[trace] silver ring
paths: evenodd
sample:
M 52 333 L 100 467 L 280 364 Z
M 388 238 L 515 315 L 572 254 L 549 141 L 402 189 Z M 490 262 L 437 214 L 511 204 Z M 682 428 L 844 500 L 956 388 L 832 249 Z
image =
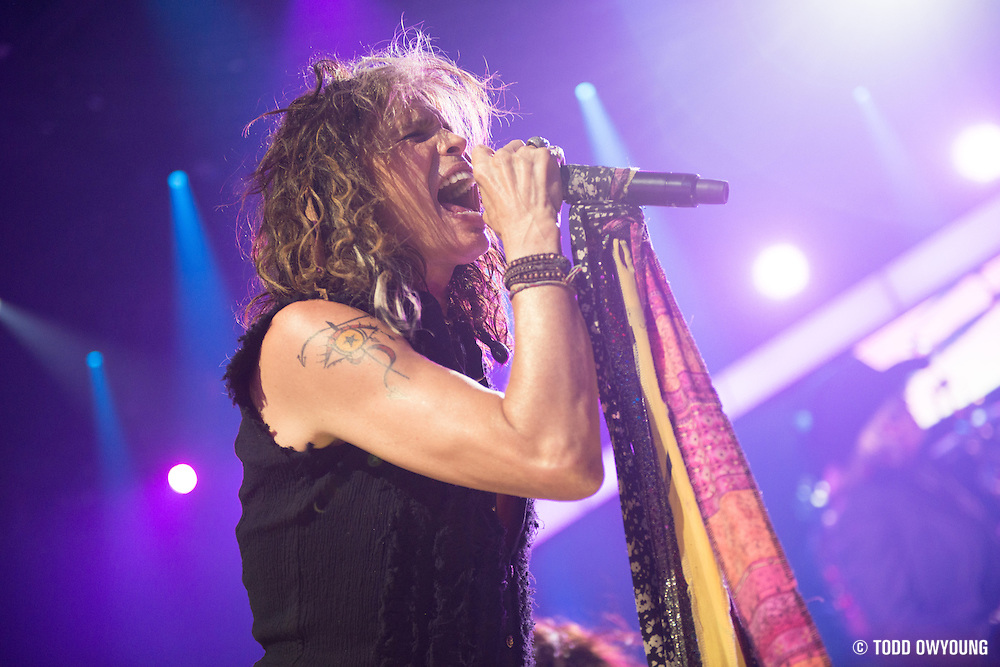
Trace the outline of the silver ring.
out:
M 549 141 L 542 137 L 538 136 L 535 136 L 530 138 L 526 141 L 526 145 L 530 145 L 539 148 L 549 148 L 551 144 Z

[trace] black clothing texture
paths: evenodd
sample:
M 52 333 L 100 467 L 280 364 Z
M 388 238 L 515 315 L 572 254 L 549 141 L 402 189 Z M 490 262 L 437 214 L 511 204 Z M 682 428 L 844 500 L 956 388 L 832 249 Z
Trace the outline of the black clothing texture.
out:
M 243 577 L 253 613 L 253 635 L 266 651 L 258 665 L 522 665 L 531 663 L 531 606 L 527 567 L 528 542 L 536 525 L 530 501 L 515 499 L 515 516 L 522 518 L 520 533 L 507 535 L 497 512 L 497 495 L 444 483 L 406 471 L 347 443 L 299 452 L 276 445 L 251 402 L 249 389 L 265 333 L 282 304 L 261 319 L 245 334 L 226 371 L 227 386 L 243 417 L 234 448 L 245 469 L 240 494 L 243 512 L 235 531 L 243 560 Z M 409 340 L 415 349 L 433 361 L 485 383 L 481 353 L 470 326 L 449 325 L 435 299 L 425 296 L 420 328 Z

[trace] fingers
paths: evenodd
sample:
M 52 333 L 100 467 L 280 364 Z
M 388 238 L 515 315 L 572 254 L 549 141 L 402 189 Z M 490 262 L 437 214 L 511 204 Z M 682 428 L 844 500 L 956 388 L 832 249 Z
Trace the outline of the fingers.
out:
M 526 146 L 542 149 L 546 149 L 555 159 L 557 163 L 561 166 L 565 164 L 565 155 L 563 150 L 561 147 L 551 144 L 546 138 L 539 136 L 534 136 L 527 140 Z
M 519 139 L 512 140 L 496 151 L 484 146 L 474 146 L 471 156 L 473 168 L 486 211 L 491 211 L 504 200 L 529 204 L 544 204 L 557 214 L 562 204 L 562 189 L 559 167 L 562 162 L 562 151 L 540 137 L 532 137 L 527 143 Z
M 563 164 L 563 154 L 562 149 L 556 146 L 542 146 L 542 150 L 538 150 L 539 145 L 524 142 L 518 138 L 509 142 L 499 149 L 493 150 L 486 146 L 478 146 L 473 149 L 472 160 L 474 166 L 478 162 L 483 162 L 485 158 L 493 157 L 503 161 L 514 156 L 521 160 L 545 164 L 549 156 L 553 157 L 559 165 Z
M 513 154 L 525 149 L 530 149 L 521 153 L 521 157 L 526 157 L 537 148 L 543 149 L 553 157 L 559 165 L 565 164 L 565 156 L 562 148 L 551 144 L 542 137 L 533 137 L 526 142 L 519 139 L 512 140 L 498 150 L 482 145 L 474 147 L 471 154 L 473 164 L 487 157 L 491 157 L 499 153 Z
M 470 157 L 474 160 L 477 158 L 487 157 L 493 154 L 493 150 L 488 146 L 481 144 L 472 147 L 470 154 Z

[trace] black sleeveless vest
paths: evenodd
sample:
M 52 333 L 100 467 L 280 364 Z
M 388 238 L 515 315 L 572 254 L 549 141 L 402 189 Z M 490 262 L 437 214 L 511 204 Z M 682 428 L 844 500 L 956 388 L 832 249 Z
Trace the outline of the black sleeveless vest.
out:
M 531 605 L 527 571 L 528 543 L 536 525 L 530 501 L 523 501 L 524 528 L 519 535 L 506 536 L 497 514 L 497 495 L 439 482 L 391 465 L 349 444 L 299 452 L 277 446 L 258 416 L 249 395 L 250 380 L 258 362 L 262 340 L 278 307 L 262 318 L 244 335 L 224 377 L 243 418 L 234 446 L 245 471 L 239 495 L 243 510 L 236 532 L 243 562 L 243 577 L 253 614 L 253 635 L 266 651 L 258 665 L 444 665 L 523 665 L 531 663 Z M 454 326 L 450 332 L 437 301 L 424 297 L 421 326 L 410 342 L 424 357 L 485 383 L 481 353 L 470 327 Z

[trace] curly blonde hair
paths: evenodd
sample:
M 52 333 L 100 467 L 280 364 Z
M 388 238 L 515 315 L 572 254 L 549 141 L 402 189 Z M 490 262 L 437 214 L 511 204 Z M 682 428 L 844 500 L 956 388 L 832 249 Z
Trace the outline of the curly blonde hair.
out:
M 425 262 L 415 249 L 380 225 L 376 212 L 386 196 L 383 186 L 374 178 L 376 161 L 389 149 L 378 131 L 397 107 L 419 101 L 437 109 L 455 132 L 465 137 L 471 145 L 489 143 L 492 119 L 503 115 L 493 100 L 499 88 L 492 76 L 480 77 L 465 71 L 438 52 L 420 30 L 407 30 L 381 51 L 347 62 L 322 58 L 311 65 L 313 88 L 284 107 L 264 114 L 281 118 L 268 140 L 266 152 L 250 176 L 244 201 L 255 199 L 251 256 L 259 279 L 258 290 L 244 309 L 243 324 L 250 325 L 276 304 L 302 298 L 334 298 L 365 310 L 401 334 L 411 334 L 420 321 L 419 290 L 424 287 Z M 501 275 L 505 259 L 491 231 L 491 249 L 474 263 L 457 267 L 449 284 L 447 317 L 471 324 L 478 339 L 498 357 L 496 342 L 509 343 L 506 312 L 501 295 Z

